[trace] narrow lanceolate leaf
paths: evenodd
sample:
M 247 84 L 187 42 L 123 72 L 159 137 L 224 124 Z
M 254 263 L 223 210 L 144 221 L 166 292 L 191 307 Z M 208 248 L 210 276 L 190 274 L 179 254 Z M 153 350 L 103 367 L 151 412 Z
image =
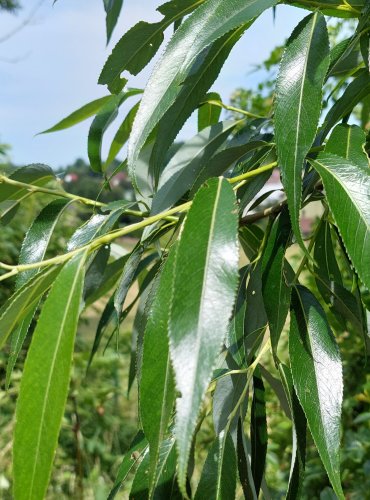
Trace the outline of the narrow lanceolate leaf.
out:
M 195 496 L 195 500 L 201 500 L 205 499 L 214 500 L 235 500 L 236 480 L 237 466 L 235 449 L 230 434 L 223 431 L 218 437 L 212 446 L 209 452 L 203 469 L 201 478 Z
M 91 167 L 96 172 L 101 172 L 104 170 L 101 156 L 101 152 L 103 137 L 106 130 L 113 121 L 117 117 L 119 108 L 123 103 L 126 100 L 130 97 L 141 93 L 142 91 L 138 89 L 131 89 L 116 96 L 112 96 L 111 100 L 106 103 L 99 111 L 92 123 L 89 130 L 88 139 L 88 155 Z
M 179 483 L 183 494 L 185 494 L 186 473 L 192 438 L 201 404 L 212 375 L 213 369 L 227 332 L 228 322 L 231 315 L 237 286 L 238 272 L 237 215 L 233 190 L 226 180 L 219 178 L 208 181 L 195 197 L 185 223 L 178 248 L 174 274 L 173 297 L 169 323 L 170 343 L 170 351 L 176 378 L 176 384 L 180 394 L 177 400 L 177 414 L 175 432 L 178 447 Z
M 267 434 L 266 405 L 266 400 L 264 384 L 259 369 L 257 368 L 254 373 L 253 380 L 253 396 L 251 412 L 251 425 L 250 429 L 251 435 L 251 465 L 254 483 L 257 496 L 258 496 L 261 486 L 264 473 L 266 460 L 268 435 Z
M 111 36 L 116 25 L 123 5 L 123 0 L 103 0 L 106 13 L 106 23 L 107 39 L 107 43 L 109 43 Z
M 322 139 L 325 138 L 333 126 L 344 117 L 352 113 L 353 110 L 357 104 L 367 97 L 370 91 L 370 75 L 367 70 L 363 70 L 358 75 L 348 86 L 342 95 L 334 104 L 327 114 L 321 131 Z
M 230 0 L 226 3 L 222 0 L 209 0 L 196 9 L 194 13 L 183 22 L 181 26 L 177 29 L 166 50 L 163 57 L 157 65 L 147 85 L 135 122 L 129 145 L 128 163 L 130 171 L 134 172 L 135 165 L 140 152 L 151 132 L 165 113 L 178 97 L 194 60 L 201 52 L 213 42 L 228 32 L 252 20 L 268 8 L 275 4 L 277 0 Z
M 323 15 L 317 12 L 302 20 L 294 31 L 287 44 L 282 60 L 276 88 L 275 123 L 275 133 L 279 163 L 281 170 L 283 183 L 287 197 L 294 235 L 304 249 L 299 224 L 299 214 L 302 198 L 302 171 L 305 158 L 315 138 L 321 110 L 322 94 L 322 88 L 329 65 L 329 42 L 325 19 Z
M 286 250 L 291 241 L 291 226 L 287 209 L 285 208 L 273 224 L 263 256 L 262 263 L 262 290 L 264 303 L 267 316 L 268 316 L 272 349 L 275 359 L 277 359 L 277 349 L 280 336 L 285 324 L 286 319 L 289 311 L 291 290 L 287 283 L 285 272 L 288 264 L 285 258 Z
M 325 302 L 329 304 L 332 303 L 332 292 L 334 289 L 335 284 L 342 285 L 342 277 L 334 250 L 330 227 L 330 223 L 327 221 L 323 221 L 319 228 L 315 242 L 314 255 L 315 262 L 318 268 L 318 279 L 315 280 L 319 291 Z
M 49 480 L 68 390 L 74 342 L 78 319 L 83 286 L 83 271 L 86 255 L 82 254 L 66 264 L 55 282 L 43 307 L 32 341 L 25 364 L 16 411 L 13 457 L 14 483 L 14 497 L 20 500 L 44 498 Z
M 290 369 L 286 366 L 280 363 L 279 368 L 280 374 L 283 384 L 288 402 L 293 423 L 293 444 L 291 466 L 287 496 L 287 500 L 294 500 L 301 497 L 305 470 L 307 421 L 294 389 L 293 380 Z
M 328 140 L 325 147 L 325 152 L 334 154 L 350 160 L 353 164 L 358 165 L 366 169 L 369 167 L 369 161 L 364 148 L 366 141 L 366 136 L 364 132 L 360 127 L 356 125 L 340 124 L 335 127 Z
M 224 144 L 228 137 L 236 126 L 238 122 L 230 120 L 208 127 L 184 144 L 172 158 L 161 175 L 158 190 L 154 197 L 152 207 L 152 214 L 160 213 L 170 207 L 180 199 L 193 185 L 200 175 L 214 153 Z
M 99 112 L 108 102 L 112 100 L 112 96 L 110 95 L 95 100 L 85 105 L 72 113 L 52 127 L 40 133 L 42 134 L 54 132 L 66 129 L 71 127 L 93 116 Z
M 186 121 L 197 107 L 205 98 L 206 93 L 218 76 L 222 67 L 236 43 L 237 43 L 251 23 L 247 23 L 230 32 L 218 39 L 209 47 L 208 47 L 197 56 L 192 64 L 185 81 L 181 85 L 181 90 L 177 98 L 160 120 L 158 126 L 155 144 L 152 156 L 153 169 L 156 179 L 163 168 L 163 164 L 168 150 Z
M 19 264 L 30 264 L 36 262 L 42 261 L 59 217 L 68 204 L 67 200 L 59 199 L 52 202 L 44 208 L 32 224 L 27 233 L 23 242 L 19 259 Z M 38 305 L 36 303 L 34 308 L 30 310 L 27 316 L 13 333 L 11 341 L 11 349 L 7 367 L 6 384 L 9 385 L 11 374 L 36 310 Z M 16 284 L 16 291 L 20 288 L 39 272 L 36 268 L 23 272 L 17 275 Z
M 366 287 L 370 289 L 370 202 L 370 169 L 356 165 L 351 161 L 329 153 L 322 153 L 316 160 L 312 160 L 312 164 L 319 174 L 323 182 L 328 203 L 340 233 L 349 256 L 360 278 Z
M 131 132 L 134 120 L 140 103 L 138 101 L 134 106 L 128 113 L 119 128 L 115 135 L 110 147 L 107 158 L 106 163 L 106 168 L 111 164 L 120 152 L 128 140 L 129 136 Z
M 118 471 L 117 476 L 111 491 L 110 492 L 107 500 L 113 500 L 116 496 L 118 492 L 130 471 L 133 469 L 148 448 L 148 443 L 142 431 L 139 431 L 135 437 L 129 449 L 125 455 L 121 464 Z
M 176 254 L 173 247 L 160 275 L 158 287 L 155 294 L 145 329 L 140 384 L 140 415 L 143 428 L 150 445 L 150 460 L 149 483 L 150 495 L 155 487 L 157 463 L 160 445 L 164 439 L 171 416 L 175 399 L 175 388 L 172 368 L 170 363 L 168 333 L 168 322 L 172 291 L 173 272 Z
M 158 50 L 164 39 L 164 30 L 177 20 L 190 13 L 201 4 L 205 0 L 183 0 L 180 2 L 174 0 L 160 6 L 157 10 L 165 16 L 160 22 L 152 23 L 141 21 L 124 34 L 117 44 L 106 62 L 99 78 L 99 84 L 108 84 L 108 89 L 113 82 L 119 79 L 122 72 L 126 70 L 133 75 L 137 75 L 151 60 Z
M 212 125 L 216 124 L 219 120 L 221 113 L 222 109 L 221 107 L 208 102 L 213 100 L 216 101 L 222 101 L 221 96 L 215 92 L 211 92 L 205 96 L 204 103 L 199 107 L 198 114 L 198 132 L 200 132 L 205 128 Z
M 342 366 L 338 347 L 326 318 L 325 313 L 320 305 L 308 289 L 300 286 L 296 288 L 293 294 L 291 317 L 291 326 L 289 340 L 289 353 L 294 386 L 301 405 L 305 413 L 310 430 L 332 485 L 339 499 L 344 499 L 340 478 L 340 428 L 343 393 Z

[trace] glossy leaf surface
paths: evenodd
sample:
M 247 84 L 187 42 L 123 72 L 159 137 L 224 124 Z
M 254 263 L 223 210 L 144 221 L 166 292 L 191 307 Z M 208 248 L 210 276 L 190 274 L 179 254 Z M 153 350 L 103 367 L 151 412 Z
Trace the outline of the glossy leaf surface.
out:
M 329 153 L 322 153 L 316 160 L 312 160 L 312 164 L 321 176 L 330 208 L 350 258 L 359 276 L 367 288 L 370 288 L 370 203 L 370 169 L 356 165 L 351 161 Z
M 222 146 L 237 124 L 235 121 L 225 121 L 209 127 L 205 129 L 190 140 L 184 143 L 170 161 L 161 175 L 158 190 L 153 199 L 152 212 L 154 214 L 160 213 L 170 207 L 180 199 L 182 195 L 192 188 L 197 179 L 205 168 L 211 156 Z
M 275 4 L 275 0 L 230 0 L 226 3 L 219 0 L 210 0 L 203 4 L 178 28 L 167 47 L 165 54 L 157 65 L 148 83 L 136 118 L 133 132 L 130 139 L 128 156 L 129 168 L 133 173 L 140 152 L 146 140 L 153 129 L 179 95 L 183 82 L 187 76 L 193 60 L 209 45 L 217 39 L 237 27 L 252 20 L 268 8 Z
M 299 224 L 299 212 L 301 207 L 302 193 L 302 171 L 305 158 L 314 141 L 321 111 L 322 91 L 324 81 L 329 65 L 329 42 L 325 19 L 323 15 L 317 12 L 302 20 L 294 31 L 287 44 L 281 63 L 276 89 L 275 120 L 275 133 L 279 163 L 282 174 L 282 179 L 288 201 L 294 234 L 297 240 L 303 246 Z
M 151 491 L 155 485 L 157 464 L 160 445 L 164 439 L 171 416 L 175 399 L 175 387 L 169 352 L 168 324 L 171 301 L 173 274 L 176 255 L 174 247 L 165 263 L 159 277 L 159 283 L 156 289 L 145 330 L 140 385 L 140 415 L 143 428 L 150 445 L 150 457 L 149 486 Z
M 289 339 L 289 354 L 294 385 L 298 398 L 307 418 L 308 425 L 332 485 L 338 497 L 344 499 L 340 478 L 340 455 L 339 457 L 341 412 L 343 394 L 342 365 L 339 350 L 326 318 L 324 311 L 313 295 L 305 287 L 298 287 L 293 294 L 291 317 L 291 325 Z
M 177 400 L 176 436 L 178 452 L 180 487 L 184 493 L 187 466 L 192 437 L 194 432 L 199 411 L 206 390 L 218 355 L 227 332 L 228 320 L 232 312 L 238 277 L 237 216 L 235 210 L 235 196 L 228 181 L 221 179 L 212 179 L 197 193 L 187 217 L 178 248 L 174 273 L 173 294 L 169 325 L 171 356 L 175 374 L 177 388 L 181 395 Z M 197 238 L 193 236 L 196 230 Z

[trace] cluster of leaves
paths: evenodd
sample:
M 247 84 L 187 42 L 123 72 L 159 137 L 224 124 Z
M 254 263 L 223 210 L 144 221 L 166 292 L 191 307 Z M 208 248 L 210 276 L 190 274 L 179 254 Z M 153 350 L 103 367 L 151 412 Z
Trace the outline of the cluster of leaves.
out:
M 17 1 L 11 0 L 0 0 L 0 10 L 4 10 L 12 12 L 16 10 L 20 7 L 20 5 Z
M 367 348 L 366 290 L 370 288 L 369 202 L 370 178 L 367 137 L 361 126 L 347 124 L 357 105 L 365 107 L 370 88 L 369 60 L 370 2 L 362 0 L 314 2 L 302 0 L 287 3 L 313 10 L 296 27 L 286 44 L 276 80 L 274 104 L 269 116 L 256 116 L 244 110 L 242 119 L 219 121 L 221 108 L 226 107 L 215 93 L 207 94 L 235 43 L 265 10 L 276 7 L 276 0 L 172 0 L 157 8 L 164 18 L 155 24 L 142 21 L 123 35 L 104 66 L 98 82 L 106 84 L 112 94 L 88 104 L 47 131 L 57 131 L 94 115 L 87 147 L 92 170 L 104 174 L 128 140 L 127 158 L 118 168 L 127 168 L 135 189 L 136 206 L 126 200 L 107 204 L 46 187 L 54 173 L 45 165 L 32 165 L 0 178 L 0 202 L 7 203 L 10 211 L 31 195 L 41 192 L 59 196 L 36 217 L 25 237 L 17 267 L 1 262 L 2 280 L 16 276 L 15 292 L 0 311 L 0 345 L 11 336 L 11 353 L 7 369 L 7 382 L 40 301 L 46 295 L 25 361 L 16 411 L 13 458 L 14 499 L 45 497 L 68 390 L 79 312 L 110 292 L 93 344 L 90 363 L 108 331 L 111 339 L 134 306 L 138 302 L 133 332 L 129 387 L 137 380 L 139 395 L 140 430 L 124 458 L 109 498 L 114 498 L 130 471 L 135 471 L 130 498 L 235 498 L 237 484 L 246 498 L 257 498 L 262 490 L 268 496 L 265 472 L 268 438 L 265 383 L 275 392 L 292 426 L 292 455 L 287 498 L 299 498 L 302 492 L 306 458 L 306 433 L 310 431 L 336 497 L 343 499 L 340 469 L 341 416 L 343 396 L 343 370 L 339 345 L 333 332 L 356 330 Z M 45 260 L 45 253 L 57 222 L 72 200 L 94 208 L 90 221 L 75 230 L 64 253 Z M 341 63 L 359 49 L 362 60 L 348 67 L 342 93 L 331 105 L 322 120 L 323 91 Z M 175 31 L 144 90 L 127 89 L 123 71 L 136 75 L 150 62 L 163 41 L 165 29 L 174 24 Z M 196 485 L 193 476 L 198 434 L 210 414 L 216 434 Z M 353 32 L 340 44 L 330 47 L 325 14 L 359 19 Z M 128 112 L 112 143 L 107 160 L 102 160 L 101 147 L 105 130 L 117 116 L 121 103 L 140 94 L 141 100 Z M 275 168 L 279 168 L 286 201 L 258 212 L 266 196 L 259 194 Z M 299 224 L 301 208 L 319 200 L 324 211 L 306 246 Z M 198 134 L 176 149 L 172 145 L 184 122 L 198 108 Z M 115 239 L 134 233 L 139 241 L 131 253 L 110 259 Z M 288 259 L 291 245 L 301 248 L 303 259 L 296 270 Z M 288 357 L 280 355 L 280 337 L 289 319 Z M 313 276 L 316 287 L 310 289 L 299 283 L 303 270 Z M 127 294 L 136 279 L 140 287 L 135 299 L 127 305 Z M 118 227 L 123 215 L 138 216 L 138 223 Z M 337 261 L 336 248 L 352 284 L 348 288 Z M 270 350 L 276 371 L 275 377 L 263 361 Z M 269 222 L 262 228 L 255 223 L 267 217 Z M 246 265 L 239 267 L 241 252 Z

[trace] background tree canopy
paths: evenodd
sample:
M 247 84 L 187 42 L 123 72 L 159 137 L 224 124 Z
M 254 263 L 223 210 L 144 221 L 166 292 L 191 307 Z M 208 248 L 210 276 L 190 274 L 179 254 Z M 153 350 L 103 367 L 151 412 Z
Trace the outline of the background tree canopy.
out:
M 172 0 L 158 7 L 161 19 L 154 23 L 141 21 L 123 34 L 100 72 L 99 83 L 107 87 L 107 95 L 81 106 L 43 133 L 59 132 L 89 119 L 88 166 L 81 160 L 58 173 L 42 163 L 19 167 L 4 162 L 0 176 L 0 275 L 1 289 L 0 330 L 3 414 L 0 488 L 6 498 L 25 499 L 61 498 L 210 499 L 256 498 L 359 499 L 368 498 L 370 470 L 370 378 L 366 363 L 369 350 L 370 271 L 369 69 L 370 3 L 362 0 L 314 2 L 307 0 L 284 2 L 308 11 L 282 48 L 278 47 L 257 68 L 262 76 L 257 89 L 236 89 L 228 102 L 212 86 L 234 46 L 263 11 L 275 12 L 275 0 Z M 171 36 L 144 89 L 129 87 L 129 81 L 147 66 L 161 48 L 167 28 Z M 122 0 L 103 1 L 108 42 L 124 5 Z M 181 143 L 175 138 L 195 112 L 197 129 L 193 137 Z M 102 143 L 111 124 L 117 127 L 107 155 L 102 155 Z M 123 118 L 118 114 L 124 103 L 131 105 Z

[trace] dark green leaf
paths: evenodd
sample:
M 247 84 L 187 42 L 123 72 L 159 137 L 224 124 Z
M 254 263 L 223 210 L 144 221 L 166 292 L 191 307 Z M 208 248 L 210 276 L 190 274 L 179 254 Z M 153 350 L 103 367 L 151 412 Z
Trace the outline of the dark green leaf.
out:
M 158 50 L 164 38 L 163 31 L 173 22 L 188 14 L 202 3 L 205 0 L 183 0 L 180 4 L 175 0 L 159 7 L 157 10 L 165 16 L 162 21 L 155 23 L 149 23 L 141 21 L 134 26 L 126 33 L 123 36 L 114 48 L 111 54 L 106 62 L 99 78 L 99 84 L 108 84 L 108 86 L 118 79 L 123 71 L 128 70 L 132 75 L 136 75 L 147 65 Z
M 237 453 L 238 468 L 240 480 L 244 495 L 245 499 L 250 499 L 257 500 L 257 497 L 254 486 L 252 472 L 250 462 L 250 447 L 245 434 L 243 426 L 243 421 L 240 419 L 238 423 Z
M 253 396 L 251 412 L 251 467 L 257 497 L 260 490 L 265 468 L 267 449 L 267 443 L 268 439 L 267 430 L 265 389 L 258 367 L 253 374 Z
M 95 100 L 85 105 L 68 116 L 62 120 L 52 127 L 40 133 L 42 134 L 54 132 L 66 129 L 71 127 L 97 114 L 100 110 L 112 100 L 112 96 L 110 95 Z
M 324 311 L 313 295 L 305 287 L 297 287 L 294 292 L 292 298 L 291 324 L 289 340 L 289 354 L 294 385 L 298 398 L 306 416 L 310 430 L 332 485 L 339 499 L 344 499 L 340 479 L 340 433 L 341 411 L 343 392 L 342 367 L 339 350 L 326 318 Z
M 219 121 L 222 109 L 221 107 L 208 102 L 212 100 L 217 101 L 222 101 L 221 97 L 218 93 L 212 92 L 205 96 L 204 103 L 200 105 L 198 112 L 198 132 L 201 132 L 203 129 L 215 124 Z
M 321 132 L 322 138 L 326 137 L 333 126 L 344 117 L 350 115 L 357 104 L 365 98 L 370 92 L 370 75 L 366 70 L 362 70 L 358 75 L 348 86 L 343 94 L 334 104 L 326 116 Z
M 369 167 L 369 161 L 364 149 L 366 141 L 366 136 L 363 130 L 357 125 L 340 124 L 335 127 L 328 140 L 325 148 L 325 152 L 334 154 L 350 160 L 353 164 L 358 165 L 366 169 Z
M 107 43 L 109 43 L 111 36 L 116 25 L 123 5 L 123 0 L 103 0 L 106 13 L 106 21 L 107 39 Z
M 323 221 L 320 225 L 315 241 L 314 256 L 315 262 L 318 268 L 319 279 L 316 279 L 316 283 L 319 291 L 326 303 L 330 304 L 332 299 L 332 295 L 331 291 L 335 283 L 342 284 L 342 277 L 334 250 L 331 234 L 330 225 L 327 221 Z
M 356 165 L 351 161 L 329 153 L 323 153 L 315 160 L 310 160 L 322 179 L 326 193 L 328 203 L 350 258 L 360 278 L 366 287 L 370 289 L 370 242 L 370 169 Z
M 230 434 L 222 432 L 213 444 L 209 452 L 203 469 L 201 478 L 195 496 L 195 500 L 202 500 L 206 499 L 213 500 L 235 500 L 236 478 L 236 455 L 234 446 Z
M 177 400 L 176 437 L 178 446 L 179 476 L 180 489 L 184 494 L 188 460 L 192 439 L 201 403 L 210 380 L 217 356 L 220 351 L 227 332 L 228 321 L 232 311 L 238 278 L 237 218 L 234 193 L 230 185 L 226 180 L 220 178 L 210 180 L 196 195 L 184 225 L 177 253 L 174 275 L 173 294 L 169 325 L 170 339 L 170 350 L 178 389 L 181 395 Z
M 160 120 L 158 127 L 157 135 L 152 157 L 153 166 L 153 170 L 156 180 L 162 169 L 167 151 L 184 124 L 191 114 L 204 99 L 206 93 L 218 76 L 221 69 L 230 52 L 250 24 L 240 26 L 240 27 L 228 33 L 216 41 L 209 47 L 204 50 L 194 61 L 185 80 L 181 85 L 179 96 Z
M 262 290 L 264 303 L 267 316 L 269 321 L 269 325 L 272 349 L 276 360 L 277 354 L 278 343 L 288 315 L 290 303 L 291 288 L 287 284 L 285 273 L 285 269 L 288 264 L 285 258 L 286 249 L 291 244 L 291 225 L 287 208 L 285 207 L 282 212 L 275 221 L 272 227 L 262 260 Z
M 129 112 L 122 123 L 115 135 L 109 150 L 108 155 L 106 162 L 106 168 L 114 161 L 121 150 L 127 141 L 131 132 L 133 123 L 139 106 L 140 102 L 137 102 L 134 106 Z
M 236 362 L 238 367 L 245 367 L 246 357 L 244 341 L 245 329 L 245 320 L 247 305 L 246 298 L 247 300 L 247 293 L 246 284 L 250 271 L 250 266 L 246 266 L 240 270 L 239 284 L 236 301 L 231 319 L 229 324 L 226 342 L 226 346 L 229 352 Z
M 245 374 L 234 374 L 230 376 L 224 376 L 217 380 L 217 384 L 213 399 L 213 421 L 216 434 L 219 435 L 228 427 L 228 429 L 235 445 L 237 444 L 237 427 L 240 417 L 243 421 L 247 412 L 248 402 L 248 397 L 244 398 L 243 404 L 240 405 L 239 410 L 231 422 L 229 422 L 229 417 L 231 413 L 235 408 L 245 388 L 247 381 L 247 375 Z M 237 370 L 241 367 L 228 355 L 225 365 L 228 370 Z
M 190 69 L 195 58 L 207 47 L 223 35 L 243 24 L 251 21 L 265 10 L 275 4 L 276 0 L 229 0 L 226 6 L 223 0 L 209 0 L 200 6 L 191 16 L 187 18 L 177 30 L 168 45 L 164 55 L 155 68 L 145 90 L 130 139 L 128 157 L 129 170 L 134 178 L 136 164 L 139 154 L 151 132 L 165 113 L 176 100 L 181 92 L 183 83 L 189 74 Z
M 173 247 L 160 275 L 159 281 L 148 317 L 145 330 L 140 383 L 140 415 L 143 428 L 150 445 L 150 468 L 148 477 L 150 493 L 152 493 L 156 484 L 157 476 L 157 464 L 160 446 L 164 439 L 171 416 L 175 398 L 175 387 L 169 353 L 168 324 L 172 290 L 173 275 L 176 253 Z
M 24 368 L 16 411 L 16 421 L 14 437 L 13 461 L 14 479 L 14 497 L 19 499 L 44 498 L 47 489 L 68 391 L 74 343 L 82 295 L 84 266 L 86 255 L 81 253 L 63 268 L 55 282 L 44 305 L 33 337 Z
M 152 214 L 160 213 L 175 204 L 181 197 L 185 193 L 192 188 L 197 179 L 201 174 L 213 154 L 223 145 L 228 137 L 236 126 L 238 122 L 234 121 L 225 121 L 207 128 L 185 143 L 183 145 L 172 158 L 164 170 L 160 178 L 157 192 L 154 197 L 152 207 Z
M 279 367 L 280 375 L 286 392 L 286 396 L 288 400 L 293 423 L 293 441 L 292 464 L 289 481 L 287 500 L 294 500 L 301 497 L 305 470 L 307 421 L 294 389 L 293 380 L 291 372 L 287 366 L 280 364 Z
M 305 158 L 314 141 L 321 111 L 323 83 L 329 66 L 329 42 L 325 19 L 321 13 L 317 12 L 302 20 L 293 32 L 287 44 L 281 64 L 276 89 L 275 120 L 275 136 L 279 163 L 282 173 L 282 180 L 287 197 L 294 235 L 301 246 L 305 249 L 302 239 L 299 224 L 299 215 L 302 198 L 302 171 Z
M 119 108 L 129 97 L 137 95 L 143 92 L 139 89 L 130 89 L 116 96 L 112 96 L 109 102 L 106 103 L 100 110 L 94 119 L 90 127 L 88 138 L 88 155 L 91 167 L 96 172 L 102 172 L 104 168 L 101 157 L 101 152 L 103 137 L 106 130 L 113 121 L 117 117 Z

